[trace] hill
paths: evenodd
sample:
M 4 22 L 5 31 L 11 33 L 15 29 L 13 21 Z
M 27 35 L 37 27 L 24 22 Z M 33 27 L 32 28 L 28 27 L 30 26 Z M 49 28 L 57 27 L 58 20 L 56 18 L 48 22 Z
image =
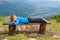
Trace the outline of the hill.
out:
M 45 35 L 39 35 L 37 37 L 35 37 L 36 40 L 60 40 L 60 23 L 56 21 L 56 19 L 60 19 L 59 17 L 60 17 L 60 14 L 56 15 L 50 18 L 49 18 L 50 20 L 49 20 L 52 23 L 47 25 L 47 27 L 46 27 L 46 34 Z M 20 32 L 20 33 L 15 35 L 15 36 L 10 36 L 8 35 L 8 32 L 6 32 L 7 29 L 8 29 L 8 26 L 3 26 L 2 24 L 0 24 L 0 38 L 4 40 L 6 39 L 6 40 L 13 40 L 14 39 L 14 40 L 28 40 L 30 38 L 28 36 L 33 33 L 30 33 L 29 34 L 24 32 L 23 33 Z M 4 17 L 0 17 L 0 18 L 4 18 Z M 1 33 L 1 32 L 4 32 L 4 33 Z M 35 34 L 34 32 L 33 34 Z M 22 25 L 23 26 L 23 25 Z M 4 31 L 5 31 L 5 32 Z
M 51 20 L 54 19 L 59 22 L 60 22 L 60 14 L 56 14 L 58 15 L 52 16 L 51 18 L 47 18 Z
M 14 14 L 15 14 L 19 16 L 26 17 L 30 16 L 35 17 L 41 17 L 39 16 L 46 17 L 51 17 L 52 16 L 60 13 L 60 7 L 59 3 L 60 5 L 60 1 L 42 1 L 36 0 L 38 1 L 34 0 L 16 0 L 18 1 L 13 0 L 9 1 L 11 0 L 1 0 L 0 3 L 0 15 L 4 16 L 8 16 Z

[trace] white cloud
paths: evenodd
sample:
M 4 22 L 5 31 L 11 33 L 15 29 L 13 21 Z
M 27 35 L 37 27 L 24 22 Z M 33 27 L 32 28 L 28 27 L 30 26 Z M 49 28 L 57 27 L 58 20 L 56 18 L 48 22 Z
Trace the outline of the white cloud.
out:
M 48 0 L 51 1 L 60 1 L 60 0 Z
M 3 1 L 10 1 L 10 0 L 3 0 Z M 12 0 L 11 0 L 12 1 Z
M 12 3 L 19 2 L 21 0 L 2 0 L 5 1 Z M 26 0 L 24 0 L 24 1 L 25 1 Z
M 11 2 L 13 0 L 2 0 L 4 1 Z
M 60 1 L 60 0 L 30 0 L 33 1 Z M 20 1 L 18 0 L 3 0 L 6 1 Z
M 60 0 L 39 0 L 42 1 L 60 1 Z
M 0 0 L 0 5 L 2 2 L 2 0 Z
M 33 1 L 60 1 L 60 0 L 30 0 Z
M 60 0 L 26 0 L 27 1 L 34 2 L 32 3 L 37 3 L 43 1 L 51 1 L 49 2 L 54 1 L 60 1 Z M 0 3 L 2 3 L 2 1 L 6 1 L 12 3 L 19 2 L 21 0 L 0 0 Z M 25 0 L 24 0 L 24 1 L 25 1 Z

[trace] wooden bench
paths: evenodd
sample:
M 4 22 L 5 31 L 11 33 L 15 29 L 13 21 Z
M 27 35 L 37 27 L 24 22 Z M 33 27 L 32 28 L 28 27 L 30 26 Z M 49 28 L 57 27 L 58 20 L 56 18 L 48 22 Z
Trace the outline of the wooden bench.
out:
M 40 34 L 45 34 L 46 26 L 46 24 L 50 24 L 50 22 L 43 18 L 39 18 L 41 19 L 39 20 L 43 22 L 32 22 L 27 25 L 27 28 L 29 29 L 22 30 L 20 31 L 32 32 L 38 32 Z M 9 35 L 14 35 L 16 31 L 16 27 L 13 26 L 12 22 L 8 21 L 4 21 L 3 24 L 4 25 L 9 25 Z M 36 26 L 38 24 L 40 26 Z M 35 26 L 31 26 L 31 25 L 35 25 Z M 29 27 L 30 25 L 30 29 Z M 25 25 L 25 24 L 24 23 L 24 25 Z

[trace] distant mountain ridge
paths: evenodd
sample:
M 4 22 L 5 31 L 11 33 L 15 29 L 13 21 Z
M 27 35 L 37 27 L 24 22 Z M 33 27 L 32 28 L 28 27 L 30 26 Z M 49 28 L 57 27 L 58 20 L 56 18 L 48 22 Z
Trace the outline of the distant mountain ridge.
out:
M 60 8 L 58 4 L 60 4 L 60 2 L 48 2 L 44 1 L 40 2 L 29 1 L 31 0 L 27 1 L 29 0 L 23 1 L 25 0 L 22 0 L 18 1 L 16 3 L 16 0 L 14 4 L 12 0 L 12 2 L 4 1 L 3 0 L 1 4 L 0 5 L 0 15 L 4 16 L 8 16 L 14 14 L 18 15 L 16 16 L 29 17 L 29 16 L 32 17 L 41 17 L 39 16 L 46 17 L 51 17 L 52 16 L 60 13 Z

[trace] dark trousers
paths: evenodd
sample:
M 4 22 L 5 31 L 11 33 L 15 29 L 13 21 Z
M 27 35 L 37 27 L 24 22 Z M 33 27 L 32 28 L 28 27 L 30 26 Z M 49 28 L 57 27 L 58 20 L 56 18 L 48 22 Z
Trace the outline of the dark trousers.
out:
M 44 21 L 40 18 L 28 18 L 30 24 L 31 23 L 43 23 Z

